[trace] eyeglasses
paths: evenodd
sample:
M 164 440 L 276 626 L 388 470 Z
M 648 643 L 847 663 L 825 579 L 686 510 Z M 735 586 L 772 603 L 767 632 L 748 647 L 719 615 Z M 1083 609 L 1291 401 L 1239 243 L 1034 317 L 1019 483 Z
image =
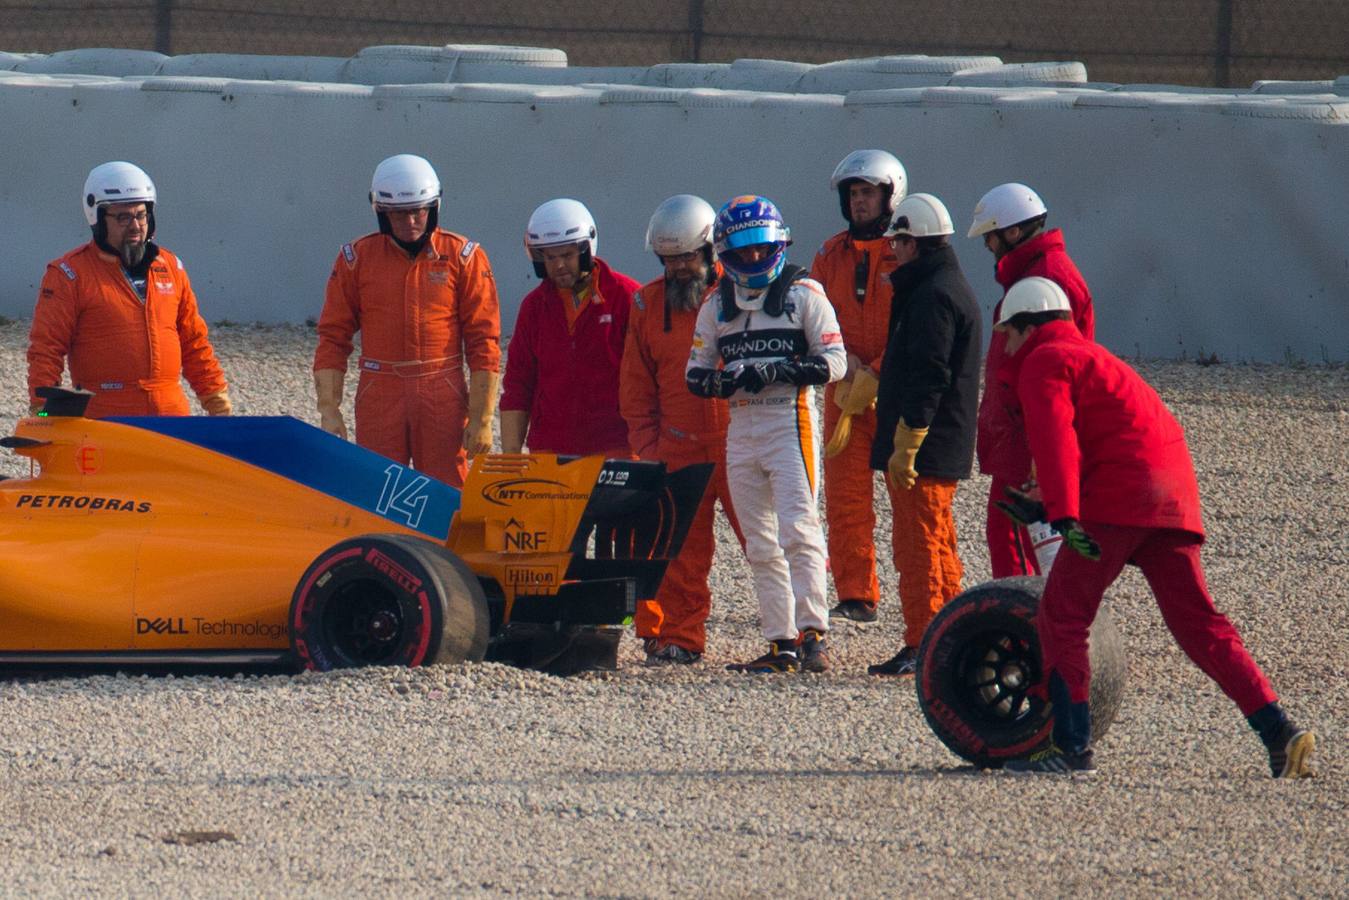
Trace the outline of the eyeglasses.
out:
M 384 215 L 413 217 L 425 214 L 428 214 L 433 204 L 429 204 L 425 206 L 413 207 L 378 207 L 378 211 Z
M 107 216 L 120 226 L 124 227 L 128 226 L 134 221 L 139 224 L 144 224 L 148 222 L 149 215 L 147 211 L 143 210 L 136 213 L 123 212 Z
M 696 262 L 703 258 L 703 250 L 696 250 L 685 253 L 666 255 L 661 256 L 662 261 L 667 264 L 688 264 Z

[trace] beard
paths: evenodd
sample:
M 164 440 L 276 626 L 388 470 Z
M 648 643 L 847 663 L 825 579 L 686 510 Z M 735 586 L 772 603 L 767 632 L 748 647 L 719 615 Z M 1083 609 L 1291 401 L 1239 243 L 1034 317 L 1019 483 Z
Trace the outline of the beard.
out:
M 873 240 L 881 237 L 890 224 L 890 214 L 883 214 L 869 221 L 856 226 L 850 221 L 849 232 L 854 239 L 863 240 Z
M 665 296 L 673 309 L 690 311 L 695 310 L 699 307 L 705 282 L 706 269 L 702 269 L 698 276 L 682 281 L 666 277 L 665 284 Z
M 147 246 L 147 241 L 143 239 L 134 241 L 129 240 L 124 242 L 120 247 L 120 254 L 124 263 L 128 267 L 133 267 L 139 264 L 145 257 Z

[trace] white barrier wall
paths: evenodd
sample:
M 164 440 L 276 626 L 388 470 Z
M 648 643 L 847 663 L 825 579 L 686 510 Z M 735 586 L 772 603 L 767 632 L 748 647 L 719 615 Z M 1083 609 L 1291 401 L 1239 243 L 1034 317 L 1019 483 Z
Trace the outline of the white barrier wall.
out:
M 859 146 L 889 148 L 906 163 L 912 188 L 944 198 L 960 229 L 954 243 L 986 310 L 1000 297 L 987 251 L 962 235 L 977 197 L 996 183 L 1019 179 L 1040 190 L 1096 296 L 1099 338 L 1121 354 L 1169 357 L 1215 353 L 1225 360 L 1349 360 L 1349 216 L 1344 175 L 1349 157 L 1349 99 L 1330 93 L 1215 95 L 1074 88 L 941 87 L 812 94 L 621 86 L 441 84 L 373 86 L 169 76 L 119 78 L 0 72 L 0 209 L 7 238 L 0 250 L 0 314 L 28 316 L 45 263 L 88 238 L 78 197 L 89 168 L 108 159 L 128 159 L 146 167 L 160 188 L 159 239 L 185 259 L 209 321 L 300 321 L 319 314 L 326 277 L 340 244 L 375 227 L 366 197 L 373 165 L 397 151 L 426 155 L 446 185 L 442 224 L 480 241 L 494 262 L 508 331 L 520 298 L 535 282 L 520 242 L 524 223 L 536 204 L 559 195 L 582 199 L 600 223 L 600 255 L 642 281 L 658 273 L 642 244 L 651 209 L 674 192 L 700 193 L 716 205 L 736 194 L 758 192 L 777 199 L 797 237 L 793 259 L 807 265 L 820 242 L 843 226 L 828 177 L 840 157 Z

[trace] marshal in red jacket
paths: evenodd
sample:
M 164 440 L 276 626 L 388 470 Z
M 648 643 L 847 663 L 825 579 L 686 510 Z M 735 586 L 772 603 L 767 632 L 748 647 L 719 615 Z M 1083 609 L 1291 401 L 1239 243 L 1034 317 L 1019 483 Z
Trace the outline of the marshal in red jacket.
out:
M 531 451 L 581 455 L 614 452 L 628 447 L 627 426 L 619 411 L 620 369 L 632 297 L 641 285 L 595 258 L 593 276 L 596 294 L 585 307 L 569 332 L 563 297 L 547 279 L 524 298 L 508 348 L 501 411 L 526 411 L 530 414 L 526 443 Z
M 1017 411 L 1014 383 L 1000 371 L 1006 358 L 1004 351 L 1005 335 L 995 330 L 991 339 L 986 364 L 984 393 L 979 407 L 976 445 L 978 462 L 982 472 L 1018 485 L 1026 481 L 1030 473 L 1030 457 L 1023 424 Z M 1091 295 L 1084 279 L 1066 251 L 1061 230 L 1056 229 L 1031 237 L 997 261 L 996 278 L 1005 291 L 1022 278 L 1034 276 L 1045 277 L 1057 283 L 1068 296 L 1076 325 L 1088 340 L 1094 340 L 1094 313 Z M 1001 310 L 1001 300 L 993 310 L 993 321 L 997 323 Z
M 1006 365 L 1014 376 L 1042 496 L 1051 522 L 1068 516 L 1089 523 L 1185 530 L 1204 537 L 1197 480 L 1182 428 L 1153 389 L 1127 364 L 1096 343 L 1086 340 L 1071 321 L 1055 321 L 1038 327 Z

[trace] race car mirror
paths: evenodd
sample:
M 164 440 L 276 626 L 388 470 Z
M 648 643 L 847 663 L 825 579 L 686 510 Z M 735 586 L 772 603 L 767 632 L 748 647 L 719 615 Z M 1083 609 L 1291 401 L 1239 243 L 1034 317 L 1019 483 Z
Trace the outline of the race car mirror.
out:
M 95 393 L 81 389 L 69 389 L 58 387 L 38 387 L 35 392 L 37 397 L 45 401 L 42 409 L 38 412 L 38 416 L 53 417 L 82 417 L 88 405 Z

